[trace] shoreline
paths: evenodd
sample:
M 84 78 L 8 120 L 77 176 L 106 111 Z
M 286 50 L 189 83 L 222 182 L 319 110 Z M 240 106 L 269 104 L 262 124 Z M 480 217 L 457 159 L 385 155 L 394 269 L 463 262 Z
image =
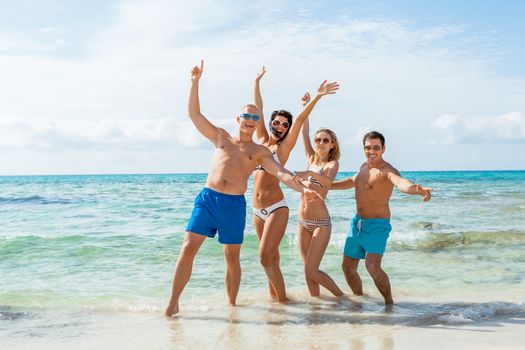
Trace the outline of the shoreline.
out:
M 502 293 L 498 301 L 488 295 L 483 296 L 471 291 L 460 299 L 450 295 L 439 294 L 432 296 L 399 295 L 393 308 L 386 308 L 378 295 L 360 297 L 350 296 L 339 298 L 329 296 L 324 292 L 320 298 L 310 298 L 302 287 L 289 289 L 291 302 L 286 304 L 272 303 L 265 289 L 246 291 L 238 298 L 238 306 L 230 307 L 223 289 L 207 295 L 183 294 L 180 313 L 170 319 L 162 315 L 164 299 L 148 299 L 149 301 L 127 304 L 121 300 L 109 300 L 106 304 L 80 306 L 72 302 L 71 306 L 41 308 L 13 307 L 0 306 L 0 336 L 6 349 L 112 349 L 125 347 L 129 349 L 207 348 L 222 349 L 280 348 L 293 349 L 313 348 L 342 349 L 441 349 L 445 347 L 457 349 L 518 349 L 522 347 L 522 334 L 525 330 L 525 306 L 518 291 Z
M 520 349 L 522 345 L 522 334 L 525 329 L 525 313 L 495 315 L 474 322 L 448 323 L 422 316 L 413 322 L 412 317 L 395 310 L 410 301 L 405 300 L 396 305 L 392 312 L 383 310 L 377 301 L 372 302 L 377 309 L 372 311 L 359 310 L 358 300 L 340 301 L 330 297 L 316 298 L 284 304 L 272 303 L 258 295 L 241 299 L 238 307 L 231 307 L 225 304 L 224 296 L 217 294 L 205 300 L 194 300 L 193 308 L 184 303 L 180 314 L 172 318 L 162 317 L 160 306 L 154 309 L 134 311 L 85 310 L 81 312 L 61 312 L 48 310 L 46 317 L 33 316 L 9 320 L 0 318 L 0 326 L 4 322 L 19 322 L 16 330 L 2 336 L 2 343 L 8 349 L 111 349 L 115 348 L 138 349 L 199 348 L 230 349 L 275 348 L 298 349 L 309 348 L 345 349 L 441 349 L 445 347 L 457 349 Z M 27 322 L 32 323 L 28 328 Z

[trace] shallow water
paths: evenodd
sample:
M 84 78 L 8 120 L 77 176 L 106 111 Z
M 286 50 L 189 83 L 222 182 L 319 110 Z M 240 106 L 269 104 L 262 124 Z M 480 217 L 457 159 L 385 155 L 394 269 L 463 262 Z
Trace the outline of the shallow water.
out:
M 184 229 L 195 197 L 205 180 L 204 174 L 171 175 L 51 176 L 0 177 L 0 338 L 58 337 L 65 328 L 70 337 L 81 336 L 102 319 L 134 317 L 154 318 L 160 313 L 169 293 L 173 267 L 179 251 Z M 420 198 L 395 192 L 391 202 L 393 228 L 383 266 L 390 276 L 397 305 L 387 313 L 372 282 L 361 265 L 364 288 L 371 297 L 336 300 L 329 297 L 320 301 L 312 300 L 307 296 L 296 241 L 295 224 L 298 195 L 286 189 L 285 193 L 291 208 L 290 222 L 281 246 L 282 269 L 293 303 L 285 306 L 270 304 L 266 294 L 266 279 L 258 261 L 258 245 L 248 209 L 245 243 L 241 252 L 243 275 L 239 299 L 243 305 L 237 318 L 243 323 L 290 327 L 335 324 L 378 324 L 392 326 L 425 326 L 479 323 L 500 317 L 524 317 L 525 267 L 525 172 L 410 172 L 402 175 L 435 189 L 431 203 L 422 203 Z M 196 321 L 234 322 L 225 303 L 223 250 L 216 240 L 207 240 L 196 258 L 193 276 L 184 293 L 181 303 L 184 317 L 197 317 Z M 329 194 L 328 204 L 334 224 L 331 241 L 322 263 L 322 269 L 331 275 L 345 291 L 350 292 L 340 271 L 341 251 L 355 206 L 353 191 L 334 191 Z M 251 186 L 247 194 L 248 204 L 251 198 Z M 289 334 L 289 330 L 274 331 Z

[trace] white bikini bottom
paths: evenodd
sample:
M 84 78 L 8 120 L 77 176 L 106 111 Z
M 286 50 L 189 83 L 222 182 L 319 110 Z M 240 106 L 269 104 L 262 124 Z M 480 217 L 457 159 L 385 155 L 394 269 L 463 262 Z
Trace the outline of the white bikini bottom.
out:
M 278 209 L 283 208 L 288 208 L 287 202 L 285 198 L 282 199 L 282 200 L 266 208 L 260 209 L 253 207 L 253 212 L 256 216 L 265 221 L 266 221 L 271 213 Z

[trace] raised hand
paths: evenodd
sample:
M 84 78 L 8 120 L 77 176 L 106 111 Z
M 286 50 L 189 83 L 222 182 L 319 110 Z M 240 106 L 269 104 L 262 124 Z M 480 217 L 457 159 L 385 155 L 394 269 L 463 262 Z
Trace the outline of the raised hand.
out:
M 335 94 L 338 89 L 339 89 L 339 85 L 337 82 L 327 83 L 327 80 L 326 80 L 322 82 L 317 91 L 317 95 L 322 96 L 330 94 Z
M 263 66 L 260 70 L 256 77 L 255 81 L 257 82 L 261 81 L 260 80 L 264 75 L 266 73 L 265 66 Z
M 311 98 L 309 93 L 307 91 L 301 99 L 302 103 L 302 105 L 303 107 L 307 105 L 309 102 Z
M 196 66 L 194 66 L 191 72 L 191 81 L 194 82 L 198 81 L 200 78 L 202 74 L 203 70 L 203 60 L 201 60 L 200 65 L 200 67 Z
M 422 186 L 418 184 L 416 187 L 417 194 L 421 195 L 423 197 L 423 201 L 429 201 L 431 198 L 431 193 L 433 189 L 428 187 L 422 187 Z

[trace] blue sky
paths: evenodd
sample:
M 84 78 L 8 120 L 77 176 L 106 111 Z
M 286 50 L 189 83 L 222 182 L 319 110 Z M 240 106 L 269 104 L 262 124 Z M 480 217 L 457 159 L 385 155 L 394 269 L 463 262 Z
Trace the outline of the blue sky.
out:
M 190 69 L 204 57 L 205 71 L 201 85 L 202 112 L 219 126 L 235 131 L 234 117 L 241 105 L 251 101 L 253 79 L 262 64 L 269 70 L 261 85 L 267 116 L 274 109 L 288 109 L 295 115 L 300 109 L 299 97 L 306 91 L 314 92 L 323 79 L 340 82 L 339 94 L 323 98 L 311 115 L 312 128 L 326 126 L 335 130 L 342 144 L 341 170 L 352 171 L 364 160 L 359 139 L 365 132 L 376 128 L 387 136 L 386 159 L 402 170 L 524 169 L 525 158 L 525 28 L 520 17 L 525 11 L 525 5 L 512 1 L 333 1 L 329 2 L 268 0 L 263 2 L 217 1 L 62 1 L 0 1 L 0 174 L 145 173 L 207 172 L 214 150 L 195 130 L 186 114 Z M 305 166 L 300 142 L 287 166 L 294 170 Z

